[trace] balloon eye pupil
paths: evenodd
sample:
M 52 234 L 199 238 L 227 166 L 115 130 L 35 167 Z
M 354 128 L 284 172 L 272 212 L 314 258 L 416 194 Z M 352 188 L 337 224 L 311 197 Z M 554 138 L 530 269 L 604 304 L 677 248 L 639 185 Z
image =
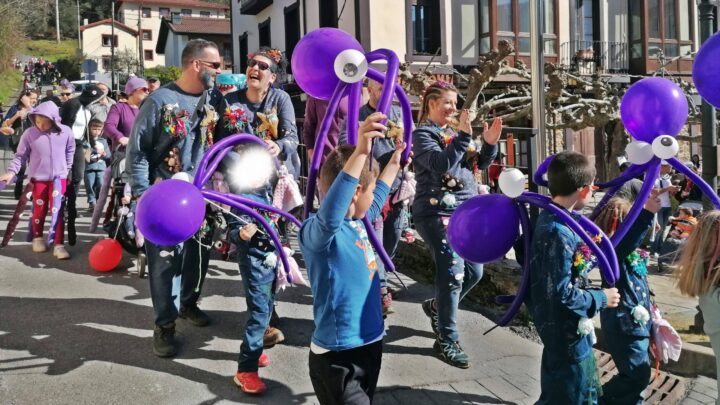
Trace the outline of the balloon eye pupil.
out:
M 673 143 L 671 138 L 667 137 L 663 137 L 661 140 L 661 144 L 664 146 L 671 146 Z
M 356 76 L 358 72 L 358 68 L 355 64 L 349 63 L 348 63 L 344 65 L 343 69 L 343 73 L 348 77 L 352 77 Z

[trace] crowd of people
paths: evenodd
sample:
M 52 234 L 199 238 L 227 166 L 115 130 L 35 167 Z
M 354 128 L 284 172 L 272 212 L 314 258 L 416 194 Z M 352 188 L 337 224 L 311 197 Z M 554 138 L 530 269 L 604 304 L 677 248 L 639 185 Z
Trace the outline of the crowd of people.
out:
M 323 404 L 366 404 L 372 402 L 381 366 L 384 318 L 392 312 L 392 294 L 384 267 L 374 252 L 362 220 L 369 218 L 387 253 L 393 259 L 410 211 L 415 228 L 426 243 L 435 268 L 435 294 L 420 305 L 435 338 L 433 350 L 438 358 L 457 368 L 470 368 L 471 360 L 460 343 L 458 304 L 483 276 L 483 265 L 462 260 L 448 243 L 447 226 L 457 206 L 486 190 L 478 182 L 478 172 L 490 167 L 489 186 L 495 192 L 505 156 L 498 152 L 503 121 L 496 119 L 475 138 L 470 111 L 457 109 L 458 90 L 450 83 L 438 81 L 426 88 L 412 139 L 412 162 L 402 165 L 403 138 L 389 135 L 402 118 L 401 110 L 393 105 L 386 115 L 376 111 L 383 84 L 368 81 L 366 103 L 361 107 L 357 145 L 347 145 L 347 100 L 341 102 L 325 145 L 315 145 L 328 104 L 322 100 L 308 98 L 302 135 L 311 160 L 315 148 L 323 148 L 317 213 L 305 219 L 297 235 L 312 289 L 315 327 L 310 345 L 309 374 L 318 399 Z M 248 56 L 245 88 L 217 91 L 214 83 L 222 64 L 216 44 L 198 38 L 188 42 L 182 53 L 182 72 L 177 80 L 154 89 L 158 81 L 132 76 L 115 102 L 104 83 L 90 84 L 75 98 L 70 83 L 62 85 L 59 97 L 49 93 L 38 105 L 39 94 L 25 90 L 5 118 L 0 132 L 10 141 L 15 157 L 0 181 L 15 181 L 15 197 L 21 200 L 32 190 L 32 251 L 40 253 L 48 249 L 42 226 L 48 213 L 52 214 L 50 246 L 57 260 L 71 258 L 63 243 L 67 224 L 68 244 L 74 245 L 78 192 L 83 181 L 91 212 L 103 211 L 107 168 L 123 157 L 126 183 L 119 200 L 127 220 L 143 193 L 157 182 L 194 172 L 208 147 L 234 133 L 251 133 L 263 140 L 267 151 L 280 163 L 287 178 L 297 180 L 301 172 L 298 129 L 290 96 L 276 85 L 288 62 L 280 51 L 264 46 Z M 678 264 L 682 292 L 701 296 L 702 309 L 718 314 L 720 214 L 713 212 L 700 216 L 686 205 L 671 219 L 671 198 L 692 201 L 700 195 L 691 181 L 672 177 L 669 166 L 663 165 L 662 174 L 642 213 L 617 248 L 622 274 L 615 287 L 594 288 L 588 280 L 583 241 L 552 212 L 544 210 L 536 222 L 530 254 L 530 297 L 526 302 L 543 343 L 540 404 L 640 403 L 650 376 L 649 340 L 652 322 L 636 314 L 653 310 L 647 278 L 647 257 L 640 248 L 650 231 L 650 254 L 668 253 L 666 243 L 683 252 Z M 226 228 L 225 238 L 234 245 L 248 312 L 234 382 L 246 393 L 259 394 L 268 389 L 257 372 L 271 361 L 265 349 L 283 341 L 274 306 L 278 267 L 276 248 L 251 215 L 208 207 L 204 224 L 197 234 L 179 245 L 165 246 L 146 239 L 134 227 L 131 235 L 147 256 L 150 290 L 154 312 L 153 352 L 160 357 L 173 357 L 180 349 L 174 335 L 178 318 L 202 328 L 213 321 L 198 305 L 217 228 Z M 549 163 L 548 181 L 553 203 L 568 210 L 581 209 L 590 201 L 595 171 L 586 157 L 574 152 L 561 152 Z M 619 374 L 601 388 L 589 334 L 579 331 L 577 321 L 598 314 Z M 232 167 L 248 147 L 240 144 L 221 162 L 216 178 L 232 193 L 270 205 L 278 185 L 269 180 L 249 189 L 237 186 Z M 612 236 L 639 192 L 640 179 L 628 182 L 605 207 L 595 221 L 606 234 Z M 173 277 L 182 275 L 178 308 L 173 301 Z M 278 219 L 270 222 L 287 236 L 287 225 Z M 716 351 L 720 344 L 720 332 L 710 336 Z M 706 314 L 706 323 L 718 326 L 720 319 Z

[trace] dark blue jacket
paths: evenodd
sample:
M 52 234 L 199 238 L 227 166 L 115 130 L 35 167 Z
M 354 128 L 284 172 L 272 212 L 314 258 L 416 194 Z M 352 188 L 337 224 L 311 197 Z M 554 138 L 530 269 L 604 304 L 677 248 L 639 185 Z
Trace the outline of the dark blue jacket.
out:
M 463 183 L 463 189 L 454 193 L 456 206 L 478 193 L 472 165 L 466 157 L 466 153 L 472 141 L 471 135 L 461 131 L 447 146 L 443 140 L 445 130 L 433 124 L 426 123 L 417 127 L 413 133 L 413 161 L 417 180 L 416 193 L 412 209 L 413 216 L 430 216 L 442 214 L 450 215 L 454 211 L 455 207 L 446 207 L 440 203 L 445 193 L 442 189 L 443 185 L 443 176 L 448 173 Z M 479 169 L 486 169 L 496 157 L 498 149 L 497 145 L 483 144 L 477 156 L 477 163 Z

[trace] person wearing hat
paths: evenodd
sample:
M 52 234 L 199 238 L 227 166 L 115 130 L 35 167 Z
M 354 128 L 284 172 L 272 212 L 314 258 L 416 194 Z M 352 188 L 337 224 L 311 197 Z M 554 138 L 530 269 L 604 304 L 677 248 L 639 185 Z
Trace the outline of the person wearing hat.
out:
M 23 133 L 14 158 L 8 168 L 6 173 L 0 176 L 0 182 L 9 181 L 19 173 L 21 167 L 28 162 L 27 174 L 33 183 L 32 198 L 34 203 L 31 223 L 32 241 L 32 251 L 38 253 L 47 251 L 47 246 L 42 234 L 44 221 L 48 211 L 52 212 L 53 206 L 59 200 L 52 195 L 57 187 L 61 187 L 60 194 L 65 192 L 67 177 L 72 164 L 75 151 L 75 144 L 73 134 L 69 127 L 62 125 L 57 107 L 51 100 L 41 104 L 36 108 L 30 110 L 28 116 L 33 125 Z M 58 214 L 55 225 L 56 231 L 53 240 L 53 255 L 57 258 L 62 260 L 71 257 L 63 246 L 64 240 L 64 223 L 62 209 Z
M 160 88 L 161 84 L 160 78 L 152 76 L 154 77 L 150 77 L 147 79 L 148 85 L 148 90 L 149 94 L 153 93 L 155 91 Z
M 90 104 L 88 107 L 92 115 L 91 119 L 96 119 L 102 121 L 100 122 L 105 122 L 110 109 L 116 103 L 113 99 L 109 97 L 110 87 L 104 83 L 100 82 L 96 84 L 98 88 L 102 91 L 104 95 L 97 100 Z
M 110 109 L 105 122 L 104 132 L 111 141 L 113 151 L 119 145 L 123 146 L 127 145 L 132 128 L 139 111 L 140 105 L 149 93 L 148 84 L 143 78 L 137 77 L 132 77 L 127 82 L 124 89 L 124 93 L 127 97 L 127 101 L 123 103 L 116 103 Z
M 71 246 L 75 245 L 76 240 L 75 223 L 75 219 L 77 215 L 76 200 L 85 169 L 85 149 L 91 148 L 88 131 L 88 125 L 93 116 L 87 106 L 105 96 L 102 90 L 96 84 L 88 84 L 78 97 L 71 99 L 63 104 L 60 110 L 62 124 L 71 128 L 75 142 L 74 156 L 69 184 L 67 188 L 66 197 L 68 220 L 68 241 Z
M 658 189 L 658 196 L 661 202 L 661 208 L 657 215 L 657 225 L 660 227 L 656 234 L 653 242 L 651 242 L 650 251 L 657 260 L 659 256 L 664 238 L 664 232 L 669 220 L 672 210 L 670 196 L 675 194 L 678 190 L 678 187 L 672 184 L 671 176 L 672 168 L 668 162 L 664 160 L 661 163 L 660 177 L 655 181 L 655 188 Z

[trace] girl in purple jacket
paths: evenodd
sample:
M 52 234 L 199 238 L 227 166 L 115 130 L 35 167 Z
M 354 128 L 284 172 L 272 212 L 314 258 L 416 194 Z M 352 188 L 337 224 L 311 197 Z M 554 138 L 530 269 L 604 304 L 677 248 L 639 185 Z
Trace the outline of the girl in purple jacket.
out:
M 27 175 L 33 185 L 32 198 L 34 203 L 31 223 L 32 241 L 32 248 L 34 252 L 47 252 L 47 246 L 42 236 L 45 218 L 49 209 L 53 213 L 57 212 L 57 226 L 53 242 L 53 255 L 59 259 L 68 259 L 71 255 L 64 249 L 64 222 L 61 207 L 53 208 L 53 203 L 58 201 L 65 192 L 68 173 L 72 165 L 75 148 L 73 133 L 69 127 L 62 125 L 58 108 L 53 102 L 49 101 L 41 104 L 28 113 L 34 126 L 27 129 L 20 139 L 16 154 L 6 173 L 0 176 L 0 182 L 9 181 L 18 173 L 22 164 L 28 163 Z

